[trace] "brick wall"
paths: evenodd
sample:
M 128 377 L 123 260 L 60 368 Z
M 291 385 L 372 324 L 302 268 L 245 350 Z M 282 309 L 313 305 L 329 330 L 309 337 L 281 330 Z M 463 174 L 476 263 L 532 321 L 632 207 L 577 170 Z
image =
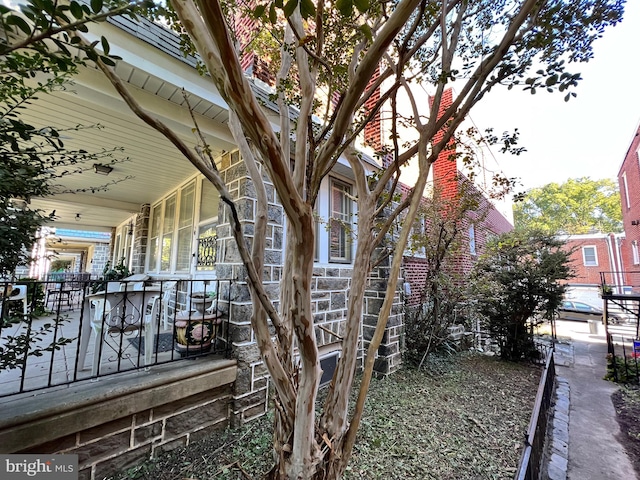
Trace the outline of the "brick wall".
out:
M 640 271 L 640 264 L 634 263 L 633 246 L 640 249 L 640 158 L 638 152 L 640 148 L 640 126 L 630 144 L 622 164 L 618 173 L 618 177 L 623 223 L 625 238 L 621 243 L 621 252 L 625 270 L 635 272 Z M 627 284 L 640 288 L 640 273 L 629 273 L 625 280 Z
M 617 246 L 618 241 L 621 237 L 611 236 L 607 234 L 596 234 L 592 235 L 581 235 L 569 236 L 566 240 L 566 250 L 574 250 L 570 257 L 571 266 L 575 276 L 567 282 L 570 284 L 599 285 L 601 281 L 600 272 L 612 272 L 620 270 L 617 260 L 618 247 Z M 586 266 L 583 255 L 583 247 L 595 246 L 597 258 L 597 265 L 593 266 Z M 612 274 L 607 274 L 606 282 L 610 284 L 614 284 L 619 283 Z

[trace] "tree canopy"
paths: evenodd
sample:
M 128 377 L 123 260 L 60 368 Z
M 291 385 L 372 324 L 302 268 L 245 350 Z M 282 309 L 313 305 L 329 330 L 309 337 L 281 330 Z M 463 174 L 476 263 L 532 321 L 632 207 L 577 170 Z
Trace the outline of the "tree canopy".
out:
M 617 184 L 610 179 L 592 180 L 587 177 L 566 180 L 563 184 L 550 183 L 540 188 L 535 188 L 528 191 L 522 200 L 514 205 L 514 218 L 516 228 L 528 228 L 538 229 L 549 233 L 576 234 L 622 232 L 622 215 L 620 197 Z

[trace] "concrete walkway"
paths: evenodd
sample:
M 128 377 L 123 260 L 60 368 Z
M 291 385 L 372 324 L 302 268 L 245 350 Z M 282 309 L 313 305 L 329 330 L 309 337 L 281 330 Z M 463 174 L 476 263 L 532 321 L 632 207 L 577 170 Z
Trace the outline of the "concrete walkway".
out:
M 559 321 L 557 327 L 558 337 L 571 337 L 573 358 L 566 356 L 564 362 L 558 362 L 557 374 L 568 381 L 570 393 L 569 412 L 569 432 L 567 478 L 571 480 L 638 480 L 626 452 L 617 439 L 620 432 L 611 396 L 618 387 L 614 383 L 603 380 L 606 370 L 606 360 L 607 348 L 602 326 L 598 335 L 590 335 L 587 323 Z

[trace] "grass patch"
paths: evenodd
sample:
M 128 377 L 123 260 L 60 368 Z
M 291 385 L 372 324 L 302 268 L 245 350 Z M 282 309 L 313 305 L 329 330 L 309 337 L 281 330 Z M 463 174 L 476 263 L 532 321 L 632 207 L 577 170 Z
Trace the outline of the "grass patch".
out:
M 404 479 L 409 478 L 432 479 L 511 479 L 516 469 L 542 369 L 526 364 L 514 364 L 487 357 L 466 355 L 431 362 L 425 370 L 404 369 L 386 378 L 373 380 L 351 462 L 345 475 L 345 479 Z M 230 429 L 188 446 L 171 451 L 114 477 L 118 479 L 133 479 L 176 480 L 185 478 L 202 480 L 259 478 L 271 467 L 271 427 L 272 417 L 269 415 L 251 422 L 240 429 Z

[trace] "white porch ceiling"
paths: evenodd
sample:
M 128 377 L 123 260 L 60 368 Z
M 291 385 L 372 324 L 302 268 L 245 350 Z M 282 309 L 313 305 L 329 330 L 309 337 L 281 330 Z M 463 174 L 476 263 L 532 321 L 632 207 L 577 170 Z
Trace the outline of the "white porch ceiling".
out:
M 68 191 L 86 190 L 78 193 L 67 193 L 41 199 L 32 199 L 31 208 L 38 208 L 48 213 L 55 209 L 57 219 L 52 226 L 65 228 L 108 231 L 139 211 L 142 204 L 154 202 L 196 173 L 196 169 L 161 135 L 145 124 L 132 113 L 98 71 L 85 69 L 78 77 L 76 85 L 66 92 L 44 95 L 26 110 L 25 120 L 38 127 L 51 126 L 60 130 L 73 128 L 78 125 L 90 126 L 98 124 L 103 127 L 64 132 L 63 140 L 67 148 L 96 152 L 118 148 L 123 150 L 113 153 L 114 157 L 127 160 L 113 165 L 113 171 L 107 176 L 93 173 L 93 162 L 79 166 L 84 172 L 65 176 L 60 181 L 60 189 Z M 196 138 L 192 130 L 193 126 L 180 86 L 170 84 L 139 69 L 121 62 L 117 68 L 118 75 L 128 82 L 136 98 L 148 109 L 175 130 L 183 141 L 192 146 L 196 145 Z M 189 102 L 215 156 L 234 147 L 227 127 L 228 115 L 225 109 L 195 95 L 188 95 Z M 104 191 L 99 187 L 118 180 Z M 80 220 L 76 222 L 76 214 L 80 214 Z

